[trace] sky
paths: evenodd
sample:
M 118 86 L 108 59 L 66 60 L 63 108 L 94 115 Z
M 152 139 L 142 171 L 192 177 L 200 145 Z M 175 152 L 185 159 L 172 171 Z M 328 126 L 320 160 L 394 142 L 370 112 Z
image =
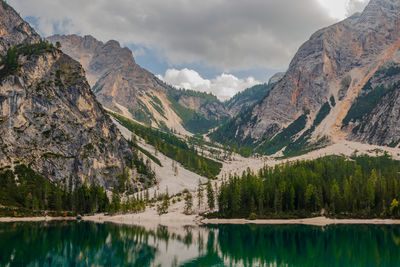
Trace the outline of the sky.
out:
M 33 0 L 7 0 L 44 38 L 53 34 L 68 34 L 91 35 L 102 41 L 113 39 L 130 48 L 133 52 L 137 63 L 152 72 L 165 81 L 177 87 L 215 93 L 223 101 L 236 93 L 254 85 L 267 81 L 276 72 L 285 71 L 300 45 L 306 41 L 315 31 L 339 21 L 356 12 L 362 11 L 368 0 L 186 0 Z

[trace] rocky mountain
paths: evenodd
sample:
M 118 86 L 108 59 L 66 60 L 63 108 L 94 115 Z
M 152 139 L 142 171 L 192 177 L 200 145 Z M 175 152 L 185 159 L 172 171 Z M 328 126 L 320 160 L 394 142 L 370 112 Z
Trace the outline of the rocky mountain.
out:
M 396 0 L 371 0 L 363 12 L 352 16 L 341 22 L 318 31 L 300 48 L 291 62 L 288 70 L 283 77 L 263 100 L 231 121 L 212 136 L 216 141 L 234 143 L 254 148 L 261 153 L 273 154 L 283 149 L 289 154 L 295 151 L 306 151 L 337 140 L 348 139 L 382 145 L 396 144 L 397 140 L 399 117 L 396 112 L 399 107 L 396 102 L 398 87 L 396 83 L 396 76 L 391 71 L 385 72 L 385 66 L 397 60 L 400 43 L 400 2 Z M 360 100 L 366 94 L 373 94 L 378 98 L 370 108 L 369 113 L 358 114 L 356 118 L 352 118 L 351 123 L 345 124 L 343 122 L 350 112 L 354 112 Z M 384 94 L 375 92 L 384 85 L 393 88 Z M 225 130 L 234 133 L 226 137 Z M 358 108 L 358 112 L 364 112 Z
M 374 144 L 378 144 L 393 147 L 398 147 L 400 143 L 400 86 L 400 51 L 397 51 L 390 61 L 379 69 L 368 81 L 361 90 L 343 121 L 342 130 L 348 133 L 347 139 L 358 141 Z
M 5 2 L 6 1 L 1 0 L 0 3 L 0 54 L 4 55 L 8 49 L 16 44 L 23 43 L 37 43 L 41 38 L 32 28 L 29 24 L 24 21 L 14 9 Z
M 267 84 L 262 84 L 254 86 L 236 94 L 236 95 L 227 101 L 226 101 L 225 105 L 231 114 L 232 116 L 236 116 L 240 113 L 251 107 L 267 96 L 275 84 L 274 82 L 270 82 Z
M 269 85 L 278 83 L 285 75 L 287 73 L 283 72 L 279 72 L 275 74 L 269 79 L 268 83 Z
M 161 81 L 150 72 L 140 67 L 135 61 L 132 52 L 127 48 L 122 48 L 118 42 L 113 40 L 103 43 L 90 36 L 81 37 L 76 35 L 55 35 L 48 38 L 49 42 L 55 43 L 59 42 L 63 51 L 81 63 L 86 71 L 89 82 L 99 101 L 107 108 L 136 120 L 147 125 L 163 129 L 168 128 L 184 134 L 197 133 L 203 133 L 218 125 L 218 122 L 230 117 L 229 113 L 218 99 L 207 94 L 190 91 L 177 90 Z
M 94 96 L 86 79 L 84 71 L 80 64 L 62 52 L 40 38 L 28 24 L 22 20 L 14 10 L 2 1 L 0 8 L 0 30 L 1 34 L 0 49 L 2 56 L 0 68 L 0 167 L 5 168 L 12 168 L 17 164 L 25 164 L 41 175 L 52 181 L 68 181 L 72 179 L 77 183 L 83 183 L 86 179 L 89 183 L 94 182 L 107 188 L 115 186 L 118 182 L 118 177 L 124 173 L 127 178 L 133 174 L 135 155 L 131 150 L 128 144 Z M 134 186 L 141 186 L 136 181 Z

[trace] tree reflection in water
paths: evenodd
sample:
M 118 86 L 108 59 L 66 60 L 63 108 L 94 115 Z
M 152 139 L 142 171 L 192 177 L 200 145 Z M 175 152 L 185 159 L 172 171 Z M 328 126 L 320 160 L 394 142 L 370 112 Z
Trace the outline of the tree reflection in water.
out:
M 400 263 L 400 226 L 338 226 L 318 227 L 297 225 L 277 226 L 245 225 L 227 225 L 177 228 L 173 229 L 161 225 L 151 231 L 143 227 L 112 224 L 111 223 L 99 224 L 83 222 L 45 222 L 41 223 L 0 223 L 0 266 L 66 266 L 207 266 L 267 266 L 271 265 L 282 266 L 395 266 Z

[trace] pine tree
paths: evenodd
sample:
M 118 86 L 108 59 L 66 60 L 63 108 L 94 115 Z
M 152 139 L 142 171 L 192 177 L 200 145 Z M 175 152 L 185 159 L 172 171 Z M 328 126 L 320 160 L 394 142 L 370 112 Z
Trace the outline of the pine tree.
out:
M 340 191 L 339 186 L 336 179 L 334 179 L 333 183 L 332 183 L 330 191 L 331 197 L 331 211 L 334 213 L 336 213 L 340 211 Z
M 191 193 L 186 189 L 185 188 L 184 192 L 183 192 L 185 196 L 184 197 L 185 203 L 184 212 L 186 215 L 190 215 L 192 211 L 193 203 L 193 197 Z
M 145 203 L 148 204 L 149 202 L 149 197 L 150 199 L 149 192 L 148 188 L 147 187 L 145 194 Z
M 201 180 L 199 178 L 198 185 L 197 195 L 198 199 L 198 208 L 200 211 L 203 200 L 204 195 L 203 193 L 203 189 L 201 184 Z
M 119 193 L 117 189 L 115 188 L 112 193 L 111 211 L 112 213 L 116 213 L 116 212 L 120 211 L 121 207 L 121 201 Z
M 163 197 L 162 201 L 157 207 L 157 211 L 159 215 L 165 214 L 168 213 L 169 203 L 169 198 L 167 194 L 166 193 Z
M 241 206 L 241 191 L 238 182 L 236 182 L 235 184 L 234 182 L 234 187 L 232 195 L 232 211 L 231 216 L 234 217 L 239 215 L 239 213 Z M 253 207 L 249 207 L 251 212 L 253 208 L 254 209 L 254 200 L 252 196 L 248 196 L 252 199 L 253 203 L 249 206 L 253 205 Z
M 275 213 L 279 214 L 282 210 L 282 198 L 280 190 L 277 188 L 276 190 L 275 188 L 274 199 L 274 207 Z
M 211 211 L 214 210 L 215 206 L 215 200 L 214 191 L 211 184 L 210 179 L 207 184 L 207 196 L 208 206 Z
M 378 179 L 377 174 L 375 169 L 373 169 L 371 173 L 371 175 L 367 182 L 366 191 L 367 209 L 369 210 L 374 206 L 375 202 L 375 191 L 376 183 Z
M 390 212 L 392 216 L 397 217 L 399 216 L 399 203 L 397 199 L 393 199 L 393 200 L 390 207 Z

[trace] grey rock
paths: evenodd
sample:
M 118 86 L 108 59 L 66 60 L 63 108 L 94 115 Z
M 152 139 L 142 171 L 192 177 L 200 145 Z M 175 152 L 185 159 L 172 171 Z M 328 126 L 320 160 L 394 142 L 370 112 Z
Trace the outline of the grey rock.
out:
M 279 72 L 275 74 L 269 79 L 268 83 L 269 85 L 274 84 L 278 82 L 283 78 L 286 73 L 284 72 Z
M 52 181 L 67 181 L 71 178 L 78 183 L 82 183 L 86 180 L 90 183 L 94 182 L 108 189 L 116 185 L 118 176 L 124 172 L 127 167 L 132 165 L 133 154 L 126 141 L 96 99 L 86 79 L 84 71 L 80 64 L 57 49 L 53 48 L 48 51 L 28 56 L 21 54 L 18 59 L 20 67 L 14 74 L 3 77 L 0 83 L 0 166 L 12 166 L 18 162 L 26 164 L 38 173 Z M 40 37 L 32 29 L 11 7 L 4 8 L 4 4 L 0 8 L 0 29 L 1 33 L 0 46 L 0 51 L 4 52 L 10 47 L 23 43 L 29 43 L 34 44 L 40 41 Z M 24 32 L 23 34 L 12 25 L 22 25 Z
M 339 102 L 337 107 L 342 109 L 329 127 L 335 127 L 339 125 L 354 101 L 358 91 L 382 64 L 385 64 L 392 54 L 399 48 L 400 32 L 400 1 L 394 0 L 372 0 L 362 14 L 356 14 L 343 21 L 318 31 L 305 43 L 301 46 L 291 62 L 288 70 L 285 75 L 276 85 L 270 93 L 263 101 L 252 108 L 249 121 L 241 121 L 239 117 L 235 118 L 236 132 L 240 134 L 239 138 L 244 139 L 249 137 L 255 140 L 261 140 L 271 138 L 297 119 L 301 115 L 305 113 L 310 114 L 307 119 L 312 120 L 325 102 L 326 103 L 332 95 Z M 350 76 L 350 83 L 347 88 L 341 88 L 347 76 Z M 326 135 L 334 135 L 338 133 L 329 128 L 325 129 Z M 368 142 L 377 143 L 374 138 Z
M 76 35 L 55 35 L 47 38 L 52 43 L 60 42 L 62 46 L 62 50 L 73 58 L 81 63 L 85 69 L 90 83 L 99 101 L 106 107 L 117 112 L 121 112 L 117 104 L 121 105 L 130 110 L 152 110 L 148 97 L 150 95 L 158 97 L 162 103 L 162 108 L 170 107 L 171 103 L 167 100 L 172 90 L 176 96 L 175 89 L 161 81 L 154 75 L 141 67 L 135 62 L 133 54 L 128 48 L 122 48 L 118 42 L 113 40 L 103 43 L 90 36 L 80 37 Z M 216 99 L 211 100 L 198 95 L 189 95 L 182 91 L 177 100 L 185 108 L 194 110 L 208 119 L 219 120 L 231 117 L 229 113 L 221 102 Z M 175 119 L 166 117 L 167 121 Z M 165 120 L 162 116 L 159 120 Z M 153 112 L 151 116 L 156 117 Z M 157 126 L 157 122 L 152 126 Z
M 35 43 L 40 41 L 40 37 L 32 28 L 29 24 L 25 22 L 13 8 L 3 1 L 1 1 L 0 6 L 0 54 L 4 55 L 9 48 L 17 44 L 24 43 Z

